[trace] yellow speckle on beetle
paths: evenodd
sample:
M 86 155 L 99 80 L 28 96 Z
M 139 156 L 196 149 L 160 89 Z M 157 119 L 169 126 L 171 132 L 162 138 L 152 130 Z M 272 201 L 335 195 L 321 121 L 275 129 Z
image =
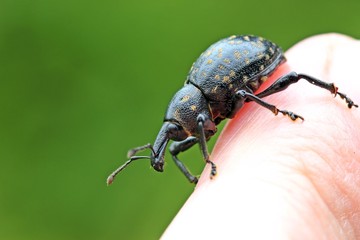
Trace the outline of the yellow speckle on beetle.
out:
M 187 102 L 190 98 L 190 96 L 188 95 L 186 95 L 182 97 L 180 101 L 182 103 Z
M 214 47 L 212 47 L 212 48 L 207 50 L 205 54 L 206 57 L 210 56 L 213 52 L 214 51 Z
M 216 87 L 212 88 L 211 93 L 216 93 L 218 88 L 218 86 L 214 86 Z
M 231 36 L 227 39 L 232 40 L 236 38 L 236 35 L 233 35 Z
M 243 50 L 243 54 L 246 55 L 250 54 L 249 53 L 249 51 L 247 50 Z
M 267 76 L 263 76 L 260 78 L 261 82 L 265 82 L 268 78 Z
M 264 54 L 262 53 L 258 53 L 257 55 L 258 59 L 260 59 L 264 57 Z
M 228 76 L 224 76 L 222 82 L 227 83 L 231 82 L 230 81 L 230 77 Z
M 241 55 L 239 51 L 235 51 L 234 54 L 234 56 L 237 60 L 241 58 Z
M 264 68 L 264 65 L 261 65 L 259 69 L 260 71 L 264 70 L 265 66 Z
M 233 84 L 229 84 L 229 89 L 232 89 L 233 88 Z
M 249 58 L 245 58 L 245 63 L 248 65 L 250 62 Z
M 258 48 L 259 47 L 256 42 L 251 42 L 251 46 L 252 44 L 253 46 Z
M 234 77 L 236 74 L 234 70 L 230 70 L 229 76 L 232 77 Z
M 176 109 L 174 113 L 174 115 L 175 119 L 179 119 L 180 117 L 180 110 L 178 109 Z
M 225 68 L 224 65 L 221 64 L 217 67 L 222 70 Z
M 242 38 L 246 41 L 250 41 L 250 40 L 249 36 L 245 36 Z
M 257 81 L 253 81 L 249 83 L 253 89 L 257 89 L 259 87 L 259 83 Z
M 207 62 L 207 64 L 212 64 L 213 60 L 211 59 L 210 58 Z
M 227 64 L 230 64 L 230 59 L 226 58 L 222 60 L 224 61 L 223 62 Z
M 274 54 L 274 50 L 271 46 L 269 49 L 269 51 L 272 53 L 270 54 Z
M 218 51 L 217 57 L 220 58 L 222 57 L 222 50 L 223 52 L 222 48 L 219 48 Z
M 248 76 L 244 75 L 243 78 L 243 82 L 245 83 L 249 80 Z
M 194 105 L 191 105 L 190 108 L 193 112 L 194 111 L 198 108 Z
M 200 74 L 204 77 L 208 76 L 207 75 L 205 71 L 204 71 Z
M 266 61 L 267 60 L 271 59 L 270 58 L 270 57 L 267 53 L 265 56 Z
M 219 75 L 215 75 L 214 78 L 216 80 L 220 80 L 220 76 Z
M 256 42 L 256 43 L 259 48 L 260 48 L 264 46 L 263 42 L 259 41 Z
M 235 41 L 231 40 L 233 41 L 229 41 L 229 43 L 230 45 L 234 45 L 235 43 Z

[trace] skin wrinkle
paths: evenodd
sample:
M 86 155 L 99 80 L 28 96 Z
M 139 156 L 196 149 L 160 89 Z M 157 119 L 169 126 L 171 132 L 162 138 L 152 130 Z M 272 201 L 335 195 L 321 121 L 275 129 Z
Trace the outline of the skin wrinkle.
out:
M 305 154 L 299 157 L 302 161 L 306 161 L 307 170 L 304 173 L 312 183 L 314 187 L 319 193 L 323 200 L 327 205 L 329 209 L 334 215 L 334 216 L 338 216 L 343 213 L 349 217 L 349 214 L 353 208 L 352 204 L 357 201 L 351 197 L 352 194 L 347 192 L 348 187 L 344 186 L 344 182 L 342 180 L 347 171 L 344 169 L 342 164 L 338 164 L 337 161 L 327 161 L 324 154 L 328 154 L 332 156 L 340 156 L 333 148 L 334 153 L 317 152 L 317 150 L 309 146 L 308 148 L 315 157 L 303 157 Z M 341 222 L 338 223 L 345 228 L 343 229 L 348 233 L 353 233 L 353 225 L 344 224 Z M 322 170 L 322 174 L 320 176 L 316 173 Z M 327 148 L 320 147 L 320 149 L 325 149 Z M 340 209 L 340 211 L 336 211 L 336 209 Z M 323 176 L 324 178 L 319 177 Z
M 254 162 L 253 164 L 263 166 L 264 164 L 267 165 L 270 163 L 287 168 L 292 169 L 289 171 L 294 171 L 294 169 L 298 169 L 297 171 L 301 174 L 303 174 L 301 170 L 299 172 L 299 162 L 298 158 L 290 162 L 288 158 L 285 162 L 282 158 L 280 163 L 277 161 L 266 159 L 264 162 L 259 164 Z M 283 141 L 285 146 L 286 142 L 291 141 L 292 135 L 287 132 L 289 131 L 282 128 L 281 129 L 280 127 L 279 132 L 283 133 L 283 136 L 280 135 L 280 141 Z M 290 149 L 285 147 L 280 150 L 281 151 L 280 155 L 285 156 L 289 156 L 290 159 L 292 155 L 292 152 L 294 152 L 294 149 Z M 262 133 L 261 139 L 262 138 L 264 142 L 266 142 L 272 139 L 271 133 Z M 254 150 L 256 150 L 256 146 L 252 146 L 249 142 L 249 141 L 245 144 L 247 144 L 247 151 L 251 152 Z M 309 141 L 307 137 L 303 136 L 300 137 L 305 139 L 304 140 L 305 145 L 307 145 L 308 145 Z M 307 147 L 307 146 L 304 147 L 302 144 L 297 145 L 303 149 Z M 316 148 L 309 151 L 312 152 L 316 152 Z M 308 191 L 308 189 L 304 189 L 303 191 L 304 193 Z M 267 181 L 266 179 L 264 180 L 261 176 L 260 179 Z M 245 156 L 246 152 L 242 152 Z M 277 186 L 282 188 L 285 186 Z M 293 205 L 300 205 L 295 203 L 294 203 Z M 254 135 L 254 138 L 256 138 L 256 135 Z M 262 149 L 265 151 L 266 153 L 266 149 Z M 284 189 L 288 191 L 290 190 L 288 189 Z M 311 201 L 311 196 L 309 198 Z M 318 209 L 316 207 L 314 210 Z M 295 183 L 298 181 L 294 181 Z M 301 210 L 298 211 L 301 212 Z M 283 143 L 278 143 L 281 144 Z M 295 152 L 297 151 L 296 149 Z M 294 166 L 297 165 L 296 167 Z
M 292 183 L 304 193 L 299 197 L 303 200 L 298 202 L 309 202 L 309 206 L 313 209 L 313 212 L 318 212 L 319 207 L 318 205 L 320 200 L 324 205 L 320 209 L 326 208 L 328 214 L 332 216 L 331 219 L 336 219 L 330 207 L 327 203 L 321 196 L 321 192 L 317 186 L 309 175 L 309 171 L 306 167 L 309 163 L 306 164 L 303 162 L 311 160 L 312 164 L 316 161 L 320 162 L 319 165 L 323 165 L 324 159 L 321 157 L 323 153 L 317 151 L 311 143 L 312 139 L 307 136 L 312 131 L 306 131 L 307 134 L 300 136 L 303 140 L 303 144 L 296 145 L 293 149 L 285 147 L 277 150 L 280 152 L 274 155 L 288 156 L 288 159 L 281 159 L 281 161 L 277 161 L 271 160 L 270 162 L 290 168 L 290 172 L 293 171 L 292 174 L 297 172 L 299 175 L 304 177 L 304 180 L 308 180 L 309 184 L 305 184 L 301 181 L 295 181 L 294 184 L 291 180 L 293 178 L 287 178 L 287 182 L 287 183 L 283 185 Z M 290 135 L 286 130 L 282 131 L 284 134 L 280 139 L 284 140 L 285 142 L 289 141 Z M 303 206 L 300 204 L 296 204 L 296 201 L 291 205 L 301 213 L 301 209 L 298 209 L 298 206 Z M 295 158 L 291 157 L 293 154 L 293 152 L 298 152 L 303 153 Z M 335 225 L 336 229 L 340 229 L 340 224 L 333 221 L 331 225 Z M 326 219 L 324 223 L 320 222 L 322 228 L 327 228 Z M 325 146 L 332 144 L 329 142 L 321 142 Z M 307 192 L 312 189 L 315 189 L 315 192 L 311 191 L 310 197 Z M 317 170 L 324 171 L 324 166 L 318 168 Z M 319 201 L 314 201 L 318 204 L 311 204 L 314 199 L 318 199 Z M 292 158 L 293 162 L 288 160 Z M 319 147 L 323 149 L 327 147 Z M 285 189 L 289 191 L 289 187 Z M 329 169 L 328 172 L 332 172 Z M 290 179 L 289 183 L 288 179 Z
M 328 213 L 331 217 L 331 219 L 336 219 L 336 215 L 332 209 L 331 205 L 324 196 L 324 191 L 318 186 L 323 184 L 330 187 L 328 179 L 324 179 L 320 176 L 323 176 L 315 174 L 320 171 L 325 172 L 331 173 L 330 167 L 328 165 L 327 169 L 324 165 L 324 160 L 321 155 L 309 149 L 306 153 L 301 154 L 298 158 L 298 160 L 304 162 L 305 169 L 305 170 L 302 174 L 306 177 L 317 194 L 317 201 L 314 201 L 318 204 L 320 202 L 324 204 Z M 316 211 L 317 206 L 313 205 L 312 208 Z M 341 224 L 337 223 L 338 227 L 341 228 Z M 312 164 L 306 163 L 305 162 L 309 162 L 310 160 Z M 332 189 L 335 186 L 331 186 Z
M 308 181 L 303 175 L 291 173 L 291 169 L 288 174 L 291 174 L 291 178 L 288 178 L 286 184 L 283 184 L 277 181 L 271 180 L 266 182 L 274 186 L 287 193 L 284 194 L 285 201 L 288 203 L 289 207 L 293 213 L 288 215 L 288 221 L 292 223 L 298 227 L 302 225 L 305 232 L 308 228 L 305 226 L 312 223 L 314 219 L 305 218 L 307 219 L 298 218 L 297 216 L 308 215 L 303 213 L 308 211 L 308 207 L 305 207 L 305 205 L 314 206 L 313 201 L 315 193 L 313 191 L 309 191 Z M 321 209 L 324 207 L 317 204 L 317 207 L 313 209 L 315 211 L 320 208 Z M 294 189 L 300 189 L 304 194 L 298 194 L 298 191 L 294 191 Z M 306 234 L 301 237 L 306 239 Z M 279 171 L 280 174 L 283 174 L 283 172 Z M 289 229 L 291 233 L 291 226 Z M 292 235 L 288 232 L 289 236 Z M 325 224 L 321 224 L 322 226 Z
M 324 64 L 322 75 L 324 78 L 325 79 L 330 79 L 330 74 L 332 67 L 333 62 L 334 48 L 335 47 L 334 44 L 336 44 L 331 37 L 330 39 L 329 37 L 329 45 L 327 46 L 327 50 L 326 55 L 327 55 L 325 59 Z
M 300 188 L 302 193 L 291 199 L 287 198 L 288 203 L 299 213 L 294 216 L 300 215 L 304 215 L 301 205 L 303 207 L 305 202 L 313 210 L 311 211 L 321 213 L 320 209 L 326 208 L 325 204 L 320 206 L 318 201 L 316 199 L 320 198 L 318 191 L 312 191 L 311 185 L 308 180 L 301 171 L 294 171 L 294 169 L 298 167 L 299 161 L 291 156 L 291 154 L 288 155 L 282 155 L 284 156 L 288 156 L 287 159 L 281 159 L 281 162 L 271 159 L 264 159 L 255 161 L 252 163 L 255 167 L 257 166 L 261 166 L 265 168 L 271 172 L 277 172 L 279 178 L 283 178 L 286 179 L 286 182 L 274 180 L 272 175 L 269 176 L 264 176 L 260 174 L 255 176 L 253 181 L 262 181 L 276 187 L 282 191 L 288 192 L 292 192 L 296 188 Z M 329 218 L 321 217 L 322 221 L 317 220 L 312 224 L 321 224 L 319 229 L 327 228 L 329 224 L 327 223 Z M 302 222 L 302 224 L 307 225 L 315 219 L 309 219 L 303 220 L 295 218 L 294 220 Z M 274 167 L 277 168 L 281 168 L 281 170 L 270 170 Z M 329 215 L 332 213 L 328 210 Z M 287 174 L 289 176 L 282 177 Z M 329 238 L 323 238 L 326 239 L 331 239 Z M 300 174 L 295 174 L 298 172 Z M 295 164 L 297 167 L 294 167 Z M 265 148 L 265 152 L 267 152 Z M 278 182 L 277 184 L 274 182 Z M 309 207 L 305 208 L 308 209 Z
M 355 160 L 353 159 L 348 160 L 344 159 L 341 161 L 335 159 L 326 161 L 326 157 L 323 161 L 331 168 L 325 176 L 328 176 L 329 180 L 325 181 L 326 186 L 318 187 L 320 189 L 325 189 L 326 191 L 329 182 L 333 184 L 329 190 L 330 195 L 336 195 L 331 197 L 324 191 L 321 192 L 324 197 L 324 201 L 328 203 L 329 207 L 333 212 L 335 208 L 341 210 L 333 213 L 337 216 L 342 215 L 347 215 L 349 220 L 353 210 L 356 203 L 360 196 L 352 191 L 350 192 L 346 189 L 360 189 L 352 186 L 356 183 L 356 179 L 349 177 L 349 172 L 352 176 L 351 172 L 354 168 L 348 165 L 352 165 L 356 164 Z M 322 156 L 327 156 L 326 154 L 330 156 L 337 156 L 341 157 L 343 149 L 347 149 L 349 151 L 353 151 L 349 149 L 355 149 L 355 146 L 349 146 L 344 140 L 339 142 L 344 144 L 336 148 L 331 150 L 335 153 L 319 153 Z M 343 124 L 337 124 L 334 126 L 343 126 L 343 129 L 336 128 L 336 129 L 332 128 L 333 136 L 327 139 L 336 139 L 337 134 L 340 130 L 346 132 L 349 125 Z M 312 175 L 308 175 L 310 179 L 314 178 L 313 175 L 318 171 L 324 171 L 324 166 L 320 166 L 319 169 L 314 169 Z M 341 223 L 343 225 L 347 227 L 348 231 L 355 232 L 350 230 L 357 225 L 356 223 L 349 227 L 349 225 Z M 330 201 L 327 199 L 335 199 L 335 201 Z M 355 169 L 359 169 L 358 165 Z M 308 166 L 312 166 L 309 163 Z M 331 145 L 331 141 L 329 144 Z
M 311 133 L 311 131 L 306 131 L 307 134 L 304 134 L 304 136 L 300 136 L 303 140 L 303 144 L 299 144 L 291 148 L 283 147 L 285 148 L 277 149 L 280 152 L 274 155 L 287 156 L 287 160 L 282 158 L 280 161 L 270 160 L 270 162 L 283 166 L 290 169 L 291 174 L 297 173 L 304 178 L 305 182 L 309 182 L 304 184 L 303 181 L 291 181 L 292 177 L 287 177 L 287 183 L 283 185 L 293 184 L 303 192 L 303 194 L 301 194 L 299 202 L 308 202 L 308 206 L 312 208 L 313 212 L 322 212 L 318 210 L 320 201 L 325 205 L 320 207 L 322 209 L 326 208 L 326 210 L 331 217 L 331 219 L 335 219 L 331 210 L 327 203 L 321 197 L 321 193 L 314 183 L 308 176 L 308 171 L 306 168 L 305 159 L 311 159 L 312 163 L 316 159 L 321 162 L 323 161 L 321 153 L 318 152 L 317 149 L 312 146 L 311 142 L 311 138 L 309 139 L 308 133 Z M 284 135 L 279 138 L 284 141 L 284 145 L 286 146 L 286 142 L 289 141 L 292 136 L 286 131 L 279 130 Z M 321 225 L 320 229 L 326 228 L 327 226 L 326 222 L 329 220 L 325 220 L 316 223 Z M 298 206 L 304 206 L 295 202 L 291 204 L 301 215 L 301 209 L 298 209 Z M 294 158 L 292 157 L 294 152 L 302 152 L 303 154 Z M 340 224 L 332 222 L 331 226 L 335 224 L 336 229 L 340 229 Z M 312 190 L 310 195 L 308 191 L 315 188 L 315 192 Z M 331 143 L 321 143 L 325 146 Z M 290 190 L 289 186 L 284 190 Z M 318 202 L 313 200 L 318 198 Z M 315 201 L 316 204 L 311 203 Z M 313 219 L 308 219 L 309 221 Z M 293 159 L 292 161 L 288 160 Z M 293 200 L 297 198 L 291 199 Z M 295 149 L 300 148 L 302 149 Z
M 322 146 L 317 146 L 316 148 L 306 140 L 304 141 L 302 150 L 307 149 L 307 151 L 299 156 L 299 160 L 304 162 L 306 169 L 303 174 L 310 180 L 313 186 L 322 198 L 322 200 L 328 207 L 329 211 L 333 213 L 334 217 L 339 215 L 334 209 L 343 209 L 340 213 L 349 211 L 345 209 L 352 209 L 351 202 L 353 202 L 350 195 L 346 192 L 347 187 L 344 187 L 341 180 L 346 173 L 343 168 L 343 166 L 336 161 L 328 161 L 322 156 L 339 156 L 337 149 L 332 149 L 330 146 L 332 145 L 331 141 L 324 139 L 324 141 L 320 141 Z M 352 232 L 352 226 L 347 226 L 346 232 Z M 318 171 L 326 172 L 326 174 L 318 175 Z M 320 176 L 325 176 L 326 178 L 320 180 Z M 339 224 L 345 227 L 345 225 L 340 222 Z M 331 140 L 333 138 L 326 138 Z M 347 196 L 345 197 L 339 197 L 340 196 Z M 320 148 L 323 151 L 319 151 Z

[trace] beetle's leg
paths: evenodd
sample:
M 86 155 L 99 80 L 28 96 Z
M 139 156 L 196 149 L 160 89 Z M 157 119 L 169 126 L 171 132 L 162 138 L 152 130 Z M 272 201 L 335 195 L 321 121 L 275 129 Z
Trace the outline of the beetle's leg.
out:
M 107 179 L 107 185 L 109 185 L 113 182 L 116 175 L 124 169 L 132 162 L 136 160 L 143 159 L 150 159 L 150 157 L 148 156 L 132 156 L 131 158 L 122 165 L 116 169 L 116 170 L 111 173 Z
M 198 124 L 198 132 L 200 136 L 198 140 L 204 159 L 207 162 L 205 163 L 211 164 L 211 171 L 210 176 L 211 180 L 217 173 L 216 166 L 210 159 L 210 157 L 208 151 L 206 142 L 206 138 L 204 130 L 204 126 L 206 119 L 201 113 L 197 118 Z
M 239 90 L 236 94 L 235 96 L 238 98 L 238 101 L 242 101 L 242 102 L 250 100 L 251 101 L 253 101 L 270 110 L 271 111 L 276 115 L 280 112 L 281 113 L 288 116 L 293 120 L 295 120 L 299 118 L 303 120 L 305 119 L 301 116 L 294 113 L 290 111 L 285 110 L 281 110 L 277 108 L 273 105 L 266 102 L 251 93 L 249 93 L 244 90 Z
M 191 174 L 187 167 L 177 158 L 177 156 L 180 152 L 184 152 L 190 148 L 198 142 L 198 138 L 192 136 L 190 137 L 189 137 L 183 141 L 179 142 L 174 142 L 170 145 L 169 150 L 176 165 L 191 183 L 195 183 L 195 185 L 198 181 L 198 178 Z
M 155 152 L 151 144 L 149 143 L 143 146 L 138 147 L 131 149 L 128 151 L 127 156 L 129 158 L 135 155 L 136 153 L 145 149 L 151 149 L 151 150 L 155 156 Z
M 348 105 L 349 108 L 353 107 L 359 107 L 352 100 L 343 93 L 337 91 L 337 87 L 332 83 L 328 83 L 317 79 L 311 76 L 310 76 L 303 74 L 298 74 L 295 72 L 291 72 L 276 80 L 274 83 L 262 92 L 256 95 L 257 97 L 262 98 L 269 95 L 285 90 L 288 86 L 299 81 L 301 79 L 303 79 L 314 85 L 325 89 L 329 91 L 333 94 L 338 95 L 343 99 L 345 100 Z

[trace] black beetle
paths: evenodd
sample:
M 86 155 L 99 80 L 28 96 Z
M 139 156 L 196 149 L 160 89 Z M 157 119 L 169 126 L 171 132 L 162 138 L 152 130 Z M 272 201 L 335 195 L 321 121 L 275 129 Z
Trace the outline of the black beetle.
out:
M 177 158 L 178 154 L 199 143 L 204 159 L 211 167 L 210 177 L 216 176 L 216 166 L 210 159 L 206 143 L 217 131 L 216 125 L 226 118 L 233 118 L 240 108 L 247 102 L 253 101 L 270 110 L 276 115 L 280 112 L 294 120 L 299 118 L 303 120 L 301 116 L 286 110 L 281 110 L 260 99 L 285 89 L 290 85 L 303 79 L 314 85 L 325 89 L 345 100 L 349 108 L 358 106 L 344 94 L 339 92 L 333 83 L 328 83 L 307 75 L 294 72 L 289 73 L 281 77 L 265 90 L 255 95 L 253 94 L 265 80 L 286 60 L 280 47 L 268 40 L 257 36 L 246 35 L 233 36 L 219 41 L 209 47 L 197 60 L 191 68 L 184 85 L 175 95 L 171 101 L 166 112 L 163 125 L 160 130 L 153 146 L 149 144 L 132 149 L 128 153 L 129 160 L 113 172 L 107 179 L 107 184 L 111 184 L 118 173 L 134 160 L 143 159 L 150 159 L 152 167 L 157 171 L 163 172 L 165 149 L 170 139 L 174 141 L 169 149 L 175 163 L 191 183 L 197 183 L 197 177 L 193 176 L 182 162 Z M 150 148 L 152 152 L 150 156 L 134 156 L 138 151 Z

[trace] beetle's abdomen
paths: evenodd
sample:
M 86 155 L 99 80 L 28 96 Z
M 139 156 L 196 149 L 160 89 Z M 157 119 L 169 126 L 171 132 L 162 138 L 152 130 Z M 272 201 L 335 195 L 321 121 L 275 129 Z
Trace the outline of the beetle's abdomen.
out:
M 260 37 L 254 36 L 231 36 L 231 37 L 221 40 L 209 47 L 197 60 L 193 65 L 188 76 L 187 82 L 196 85 L 210 101 L 221 102 L 228 102 L 233 96 L 236 91 L 240 89 L 244 89 L 256 91 L 262 83 L 285 59 L 281 49 L 273 43 Z

